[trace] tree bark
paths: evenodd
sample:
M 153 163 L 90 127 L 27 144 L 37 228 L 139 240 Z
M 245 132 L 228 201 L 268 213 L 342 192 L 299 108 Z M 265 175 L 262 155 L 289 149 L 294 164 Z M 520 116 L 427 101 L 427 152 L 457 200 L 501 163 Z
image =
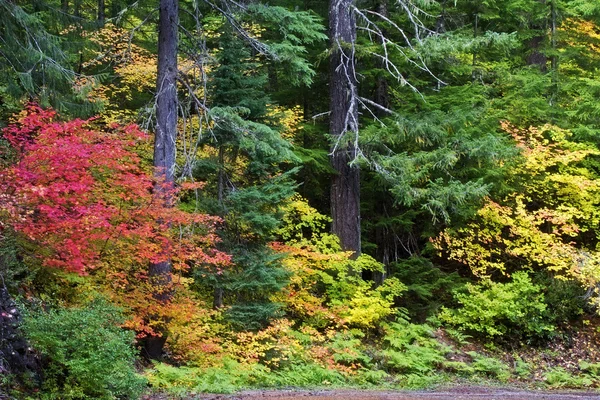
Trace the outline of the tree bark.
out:
M 332 178 L 331 195 L 332 230 L 340 239 L 342 250 L 355 252 L 353 257 L 359 257 L 361 250 L 360 223 L 360 172 L 358 167 L 350 165 L 351 161 L 355 160 L 357 154 L 354 139 L 358 134 L 357 82 L 355 72 L 355 61 L 353 48 L 356 41 L 356 19 L 352 8 L 353 0 L 330 0 L 329 17 L 330 41 L 332 48 L 330 59 L 330 132 L 334 142 L 331 158 L 331 163 L 336 173 Z
M 105 4 L 105 0 L 98 0 L 98 13 L 97 18 L 99 26 L 103 27 L 105 24 L 105 8 L 106 10 Z
M 157 200 L 171 208 L 174 204 L 173 192 L 174 184 L 175 154 L 175 145 L 177 134 L 177 120 L 178 112 L 177 88 L 178 0 L 160 0 L 158 50 L 158 65 L 156 107 L 157 122 L 154 146 L 154 164 L 157 181 L 154 188 L 154 194 Z M 166 303 L 172 299 L 171 276 L 172 266 L 169 249 L 165 247 L 162 251 L 163 261 L 150 264 L 149 269 L 149 275 L 153 288 L 153 298 L 162 303 Z M 166 330 L 163 326 L 158 329 L 162 335 L 148 338 L 145 344 L 146 356 L 151 359 L 160 359 L 167 334 Z M 159 221 L 159 223 L 168 229 L 168 221 Z M 164 325 L 168 321 L 162 321 Z
M 539 23 L 533 24 L 532 29 L 540 31 L 540 35 L 532 37 L 529 41 L 528 44 L 530 51 L 526 61 L 528 65 L 533 65 L 538 66 L 541 72 L 547 72 L 547 63 L 548 59 L 546 55 L 542 52 L 542 48 L 545 40 L 545 32 L 547 21 L 544 23 Z M 538 0 L 540 4 L 546 5 L 546 0 Z
M 218 171 L 217 194 L 217 199 L 220 206 L 223 206 L 225 191 L 225 149 L 223 144 L 219 145 L 218 160 Z
M 386 227 L 375 227 L 375 234 L 378 253 L 378 260 L 384 264 L 384 271 L 381 272 L 377 271 L 373 272 L 373 280 L 377 286 L 381 285 L 385 280 L 387 276 L 386 270 L 389 263 L 387 238 L 388 238 Z M 389 86 L 388 81 L 385 75 L 385 64 L 383 60 L 379 60 L 379 64 L 380 72 L 377 77 L 375 91 L 374 102 L 378 104 L 386 109 L 390 109 L 389 90 Z M 377 6 L 376 11 L 385 18 L 389 18 L 388 0 L 380 0 Z M 379 118 L 386 116 L 386 112 L 379 108 L 375 108 L 374 113 Z M 382 34 L 386 37 L 387 32 L 382 28 Z M 382 45 L 384 39 L 381 39 Z

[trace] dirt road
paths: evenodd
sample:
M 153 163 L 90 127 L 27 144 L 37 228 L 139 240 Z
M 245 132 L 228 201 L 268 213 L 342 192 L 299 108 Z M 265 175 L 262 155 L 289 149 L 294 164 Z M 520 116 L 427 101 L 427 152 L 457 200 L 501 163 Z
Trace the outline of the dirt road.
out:
M 440 391 L 361 391 L 354 390 L 310 391 L 287 391 L 283 390 L 275 391 L 249 391 L 231 395 L 205 395 L 192 398 L 200 400 L 296 400 L 484 400 L 581 400 L 600 400 L 600 392 L 573 392 L 523 391 L 515 389 L 475 388 L 454 388 Z

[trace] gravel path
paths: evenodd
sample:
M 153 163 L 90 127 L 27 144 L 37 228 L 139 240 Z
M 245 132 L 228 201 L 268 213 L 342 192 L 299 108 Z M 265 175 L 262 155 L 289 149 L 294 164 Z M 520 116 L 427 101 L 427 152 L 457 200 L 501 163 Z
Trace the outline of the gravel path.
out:
M 357 390 L 307 391 L 280 390 L 276 391 L 251 391 L 243 392 L 233 395 L 205 395 L 193 398 L 196 400 L 237 400 L 241 399 L 250 400 L 381 400 L 498 400 L 504 399 L 517 400 L 600 400 L 600 392 L 569 392 L 527 391 L 515 389 L 480 388 L 466 388 L 459 387 L 451 389 L 438 391 L 361 391 Z

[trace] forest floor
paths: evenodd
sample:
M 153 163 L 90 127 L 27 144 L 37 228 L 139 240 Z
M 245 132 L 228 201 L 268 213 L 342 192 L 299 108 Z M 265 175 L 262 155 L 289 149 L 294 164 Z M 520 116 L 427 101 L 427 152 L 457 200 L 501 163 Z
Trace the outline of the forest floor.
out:
M 433 400 L 478 400 L 482 399 L 491 400 L 583 400 L 600 399 L 600 392 L 588 391 L 540 391 L 505 388 L 469 387 L 456 387 L 444 390 L 400 391 L 337 390 L 260 390 L 246 391 L 230 395 L 214 395 L 209 394 L 191 397 L 188 400 L 304 400 Z M 158 395 L 146 398 L 148 400 L 165 400 L 169 398 Z

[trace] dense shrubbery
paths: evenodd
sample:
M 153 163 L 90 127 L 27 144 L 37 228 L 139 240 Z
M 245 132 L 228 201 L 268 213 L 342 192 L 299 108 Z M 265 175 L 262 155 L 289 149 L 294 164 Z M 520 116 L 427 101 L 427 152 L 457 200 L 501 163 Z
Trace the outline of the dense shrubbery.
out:
M 44 374 L 42 387 L 43 393 L 42 397 L 49 399 L 134 399 L 139 397 L 146 385 L 146 380 L 137 373 L 135 367 L 137 352 L 134 348 L 134 334 L 119 327 L 124 321 L 120 311 L 102 299 L 96 298 L 84 307 L 32 312 L 27 317 L 23 327 L 33 346 L 42 356 Z
M 512 275 L 512 281 L 507 283 L 484 282 L 478 285 L 467 284 L 464 291 L 455 293 L 456 300 L 460 303 L 460 308 L 454 309 L 443 308 L 439 316 L 440 320 L 475 334 L 491 338 L 501 338 L 505 340 L 516 337 L 521 338 L 547 338 L 554 329 L 548 314 L 547 308 L 541 288 L 533 283 L 526 272 L 518 272 Z

